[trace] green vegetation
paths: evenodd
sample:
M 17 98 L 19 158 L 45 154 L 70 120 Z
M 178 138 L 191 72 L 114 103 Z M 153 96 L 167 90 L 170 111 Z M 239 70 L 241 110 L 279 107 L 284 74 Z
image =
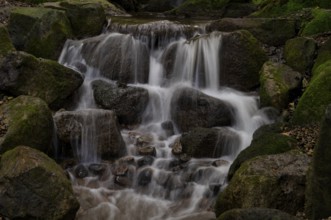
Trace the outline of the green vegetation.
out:
M 307 23 L 301 31 L 301 35 L 304 36 L 310 36 L 315 35 L 317 34 L 331 31 L 331 11 L 316 8 L 312 11 L 313 13 L 313 19 Z

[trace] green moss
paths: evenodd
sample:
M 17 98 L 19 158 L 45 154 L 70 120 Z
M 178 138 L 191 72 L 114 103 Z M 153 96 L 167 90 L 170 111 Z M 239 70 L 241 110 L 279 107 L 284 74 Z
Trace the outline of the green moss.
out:
M 313 39 L 301 37 L 291 39 L 286 42 L 284 50 L 284 57 L 288 65 L 292 67 L 294 69 L 302 73 L 305 73 L 305 71 L 309 71 L 313 64 L 314 59 L 317 48 L 316 42 Z
M 313 75 L 317 75 L 318 73 L 317 68 L 321 65 L 328 61 L 329 60 L 331 60 L 331 39 L 329 39 L 318 51 L 318 55 L 315 61 L 315 63 L 313 69 Z
M 266 126 L 262 127 L 257 131 L 255 136 L 253 139 L 251 144 L 246 149 L 242 151 L 234 161 L 231 166 L 228 174 L 228 178 L 231 179 L 236 172 L 240 167 L 242 163 L 257 156 L 264 155 L 279 154 L 290 150 L 294 148 L 296 144 L 296 140 L 290 137 L 274 132 L 275 128 L 271 128 L 278 125 L 272 125 L 270 126 Z
M 10 52 L 15 50 L 15 49 L 10 39 L 7 29 L 2 25 L 0 25 L 0 56 L 3 55 L 5 55 Z
M 53 130 L 53 121 L 51 113 L 46 103 L 40 99 L 32 97 L 25 96 L 21 96 L 16 98 L 4 105 L 0 106 L 0 114 L 4 115 L 8 123 L 9 128 L 5 135 L 2 139 L 0 143 L 0 152 L 4 152 L 17 146 L 22 145 L 26 145 L 47 152 L 49 148 L 51 141 Z
M 331 31 L 331 21 L 330 23 L 331 17 L 331 12 L 326 10 L 316 8 L 316 9 L 313 10 L 313 19 L 304 26 L 304 27 L 301 31 L 301 36 L 310 36 Z
M 323 64 L 318 67 L 314 72 L 314 76 L 307 88 L 300 99 L 294 113 L 292 121 L 296 124 L 302 124 L 319 123 L 323 117 L 326 108 L 329 103 L 331 103 L 331 60 Z

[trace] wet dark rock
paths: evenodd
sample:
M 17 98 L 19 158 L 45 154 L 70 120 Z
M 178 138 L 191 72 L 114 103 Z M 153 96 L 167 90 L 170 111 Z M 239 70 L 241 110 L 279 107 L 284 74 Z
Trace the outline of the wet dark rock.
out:
M 175 134 L 173 122 L 172 124 L 172 121 L 164 121 L 166 122 L 162 122 L 161 127 L 163 128 L 165 132 L 167 137 L 169 137 Z
M 216 160 L 212 162 L 212 166 L 218 167 L 222 166 L 226 166 L 230 164 L 230 162 L 225 160 Z
M 180 138 L 177 138 L 174 143 L 173 142 L 170 146 L 171 149 L 172 147 L 172 154 L 176 155 L 180 155 L 182 152 L 182 146 L 180 140 Z
M 120 158 L 118 162 L 121 164 L 135 165 L 136 161 L 135 163 L 135 158 L 131 156 L 128 156 Z
M 179 161 L 180 159 L 181 163 L 186 163 L 191 160 L 191 156 L 187 155 L 189 154 L 183 153 L 179 156 Z
M 76 91 L 83 82 L 81 74 L 69 68 L 67 68 L 54 61 L 43 59 L 39 59 L 31 55 L 24 52 L 14 52 L 8 54 L 2 59 L 0 59 L 0 90 L 5 91 L 14 96 L 25 95 L 38 97 L 44 100 L 51 108 L 58 109 L 62 107 L 70 96 Z
M 197 127 L 203 127 L 208 128 L 216 126 L 227 126 L 232 124 L 234 119 L 232 112 L 234 111 L 232 106 L 230 106 L 227 102 L 214 98 L 194 89 L 183 87 L 185 88 L 178 88 L 175 92 L 172 98 L 171 103 L 171 115 L 172 119 L 179 129 L 179 130 L 183 132 L 191 130 Z
M 8 151 L 1 156 L 0 163 L 0 216 L 5 216 L 11 219 L 74 219 L 79 208 L 79 204 L 73 192 L 71 184 L 64 172 L 59 165 L 45 154 L 33 148 L 23 146 L 19 146 L 12 150 Z
M 209 188 L 213 194 L 213 196 L 216 196 L 219 192 L 222 186 L 223 185 L 217 184 L 213 184 L 209 186 Z
M 119 176 L 126 176 L 128 172 L 129 168 L 127 165 L 123 164 L 122 164 L 118 166 L 117 166 L 114 171 L 114 175 Z
M 150 168 L 146 168 L 142 170 L 138 173 L 137 180 L 138 187 L 139 186 L 146 186 L 151 182 L 153 175 L 153 170 Z
M 292 220 L 296 220 L 297 218 L 285 212 L 276 209 L 260 208 L 244 208 L 242 209 L 233 209 L 225 212 L 217 218 L 219 219 L 217 220 L 234 220 L 232 219 L 241 220 L 262 220 L 271 219 Z
M 149 134 L 141 134 L 143 135 L 139 135 L 136 140 L 136 145 L 139 147 L 143 147 L 151 145 L 153 141 L 153 136 Z
M 124 9 L 129 12 L 134 11 L 136 11 L 138 8 L 138 3 L 140 3 L 140 1 L 134 0 L 113 0 L 112 3 L 118 4 L 120 6 Z
M 63 142 L 68 144 L 72 144 L 72 147 L 78 147 L 73 144 L 78 143 L 82 143 L 82 136 L 81 136 L 83 132 L 93 131 L 95 135 L 92 142 L 90 147 L 95 149 L 97 155 L 104 159 L 117 158 L 126 155 L 126 150 L 124 141 L 121 135 L 119 127 L 115 113 L 113 111 L 97 109 L 88 109 L 86 110 L 81 110 L 73 112 L 69 111 L 63 111 L 55 113 L 54 119 L 57 129 L 57 133 L 59 140 Z M 88 157 L 92 155 L 84 155 Z M 83 157 L 78 159 L 84 159 Z
M 103 174 L 106 170 L 107 168 L 105 164 L 101 164 L 93 163 L 95 164 L 91 164 L 88 166 L 88 170 L 94 175 L 98 175 L 99 176 L 103 175 Z
M 78 166 L 74 168 L 75 177 L 78 178 L 84 178 L 88 176 L 89 175 L 88 170 L 84 165 L 78 165 Z
M 154 157 L 150 156 L 145 156 L 143 157 L 139 159 L 138 159 L 137 163 L 138 167 L 148 166 L 153 164 L 154 160 Z
M 0 24 L 0 56 L 3 55 L 4 55 L 10 52 L 15 51 L 15 49 L 13 45 L 9 36 L 9 34 L 7 28 L 3 25 Z
M 138 154 L 142 156 L 148 156 L 148 155 L 152 156 L 156 156 L 156 151 L 155 147 L 150 146 L 146 146 L 144 147 L 138 147 Z
M 215 208 L 216 215 L 218 216 L 224 212 L 236 208 L 243 208 L 264 207 L 278 209 L 294 215 L 299 211 L 303 211 L 305 202 L 306 175 L 310 161 L 308 156 L 296 150 L 292 150 L 281 154 L 259 156 L 245 162 L 237 171 L 229 183 L 226 189 L 219 194 Z
M 115 183 L 123 187 L 128 188 L 132 186 L 132 179 L 131 179 L 126 176 L 116 176 L 114 180 L 115 180 Z
M 93 93 L 96 103 L 103 108 L 113 110 L 116 114 L 121 125 L 122 124 L 136 124 L 140 123 L 142 119 L 142 115 L 148 103 L 149 98 L 148 91 L 142 88 L 127 86 L 128 87 L 123 87 L 109 83 L 105 81 L 99 80 L 93 81 Z

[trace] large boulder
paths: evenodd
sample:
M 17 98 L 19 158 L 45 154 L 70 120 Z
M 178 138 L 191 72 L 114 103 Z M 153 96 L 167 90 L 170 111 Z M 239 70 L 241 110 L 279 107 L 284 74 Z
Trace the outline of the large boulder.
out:
M 274 220 L 295 220 L 297 219 L 293 216 L 289 214 L 276 209 L 260 208 L 244 208 L 242 209 L 232 209 L 228 211 L 225 212 L 216 219 L 219 220 L 267 220 L 265 219 Z
M 138 0 L 112 0 L 112 2 L 119 5 L 124 9 L 127 11 L 137 11 L 138 7 L 138 2 L 141 2 Z
M 261 106 L 271 106 L 281 111 L 287 107 L 290 101 L 297 97 L 301 91 L 302 77 L 301 73 L 295 71 L 287 65 L 270 61 L 267 61 L 263 66 L 260 72 L 260 90 L 259 90 Z
M 148 81 L 149 67 L 149 51 L 146 45 L 136 39 L 131 35 L 126 35 L 115 33 L 110 34 L 106 34 L 83 40 L 80 42 L 83 46 L 81 50 L 82 55 L 87 64 L 95 68 L 99 69 L 101 75 L 109 79 L 119 81 L 123 83 L 131 83 L 136 82 L 145 83 Z M 68 49 L 72 46 L 77 46 L 74 41 L 69 41 L 67 45 Z
M 209 128 L 217 126 L 227 126 L 232 125 L 234 121 L 233 108 L 230 104 L 226 102 L 207 95 L 197 90 L 190 88 L 186 87 L 182 87 L 177 89 L 174 93 L 171 100 L 171 117 L 174 122 L 177 126 L 179 130 L 183 132 L 188 131 L 196 127 L 202 127 Z
M 0 106 L 0 114 L 4 118 L 4 122 L 7 126 L 7 130 L 4 136 L 0 137 L 0 154 L 15 147 L 19 145 L 27 145 L 47 153 L 50 151 L 50 147 L 53 133 L 53 122 L 52 115 L 46 103 L 42 100 L 38 98 L 27 96 L 20 96 L 16 98 L 5 104 Z
M 309 72 L 313 65 L 315 56 L 317 51 L 317 45 L 315 41 L 313 39 L 309 38 L 301 37 L 296 37 L 298 38 L 294 38 L 287 41 L 286 42 L 284 49 L 284 57 L 286 61 L 287 65 L 288 65 L 293 68 L 293 69 L 302 73 Z
M 253 136 L 253 139 L 251 143 L 247 148 L 240 152 L 240 153 L 234 161 L 231 166 L 228 173 L 228 179 L 232 180 L 231 179 L 244 162 L 258 156 L 265 155 L 270 155 L 283 153 L 291 150 L 295 148 L 296 144 L 296 140 L 295 139 L 280 133 L 281 132 L 279 127 L 276 123 L 275 125 L 267 125 L 263 126 L 256 131 Z
M 92 83 L 93 93 L 96 103 L 105 109 L 113 110 L 116 114 L 118 118 L 120 124 L 139 124 L 142 120 L 142 115 L 149 101 L 149 97 L 148 90 L 142 88 L 130 86 L 112 84 L 102 80 L 97 80 Z
M 315 75 L 315 73 L 318 67 L 328 61 L 331 60 L 331 38 L 330 38 L 318 49 L 318 53 L 316 58 L 315 61 L 313 68 L 313 75 Z
M 326 108 L 331 102 L 331 59 L 323 64 L 319 65 L 314 71 L 314 75 L 308 86 L 303 94 L 299 100 L 298 104 L 294 112 L 292 120 L 294 124 L 303 124 L 320 123 L 324 115 Z
M 70 23 L 64 11 L 44 8 L 22 7 L 23 8 L 16 8 L 11 11 L 8 29 L 10 35 L 14 45 L 17 50 L 22 50 L 32 54 L 38 57 L 57 60 L 61 52 L 64 43 L 68 38 L 72 37 L 72 32 Z
M 331 106 L 329 105 L 326 110 L 326 113 L 321 128 L 319 140 L 314 150 L 313 160 L 308 178 L 308 184 L 306 196 L 306 213 L 309 218 L 314 220 L 327 218 L 327 217 L 331 216 L 331 189 L 329 186 L 331 179 L 331 163 L 330 158 L 331 154 L 331 150 L 329 142 L 331 137 Z
M 222 35 L 222 45 L 220 49 L 220 58 L 219 62 L 221 63 L 220 70 L 220 86 L 228 86 L 236 89 L 245 91 L 249 91 L 255 88 L 259 85 L 259 72 L 262 66 L 267 59 L 266 54 L 260 46 L 258 41 L 247 31 L 234 31 L 236 32 L 224 33 Z
M 299 211 L 304 211 L 306 174 L 310 160 L 307 155 L 296 150 L 294 150 L 283 154 L 259 156 L 244 163 L 237 171 L 225 190 L 219 194 L 216 204 L 215 209 L 217 216 L 228 210 L 236 208 L 250 208 L 257 207 L 278 209 L 294 215 Z
M 71 69 L 65 67 L 52 60 L 39 59 L 29 54 L 22 52 L 12 52 L 2 59 L 0 59 L 0 90 L 5 91 L 14 96 L 25 95 L 39 97 L 48 103 L 50 107 L 56 109 L 61 107 L 69 96 L 82 84 L 83 80 L 81 74 Z
M 12 43 L 10 38 L 6 27 L 0 24 L 0 57 L 7 54 L 8 53 L 15 50 L 15 49 Z
M 77 156 L 81 162 L 92 162 L 100 159 L 111 159 L 120 157 L 126 155 L 126 149 L 124 141 L 121 135 L 116 115 L 113 111 L 96 109 L 85 109 L 87 110 L 71 111 L 62 111 L 55 113 L 54 120 L 57 130 L 56 130 L 59 140 L 66 144 L 71 144 L 71 147 L 80 152 Z
M 330 21 L 331 17 L 331 11 L 323 9 L 316 8 L 312 10 L 313 18 L 313 19 L 306 24 L 305 25 L 300 31 L 300 35 L 303 36 L 311 36 L 316 35 L 321 33 L 330 32 L 331 30 L 331 25 L 329 21 Z
M 227 32 L 239 30 L 246 30 L 253 34 L 253 36 L 262 42 L 269 45 L 278 46 L 283 45 L 289 39 L 293 38 L 296 34 L 296 24 L 294 20 L 275 18 L 224 18 L 220 20 L 214 21 L 207 25 L 206 30 L 210 32 L 213 31 L 223 31 Z
M 222 156 L 226 155 L 226 153 L 230 152 L 232 146 L 237 146 L 241 143 L 238 135 L 232 131 L 228 129 L 224 128 L 195 128 L 190 131 L 181 135 L 180 141 L 182 148 L 182 152 L 192 157 L 197 158 L 218 158 Z
M 79 206 L 72 189 L 71 184 L 64 172 L 59 165 L 42 152 L 25 146 L 19 146 L 12 150 L 8 151 L 2 155 L 0 162 L 0 215 L 12 219 L 34 219 L 57 220 L 67 220 L 74 219 Z

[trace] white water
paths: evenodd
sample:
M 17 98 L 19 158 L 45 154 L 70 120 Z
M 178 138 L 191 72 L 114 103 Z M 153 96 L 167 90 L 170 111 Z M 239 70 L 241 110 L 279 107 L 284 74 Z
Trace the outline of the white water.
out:
M 177 219 L 210 219 L 215 218 L 212 209 L 216 190 L 226 184 L 226 176 L 231 163 L 242 149 L 249 145 L 254 131 L 262 125 L 270 122 L 265 115 L 263 110 L 258 109 L 258 97 L 246 94 L 227 88 L 219 88 L 219 53 L 222 43 L 222 37 L 220 33 L 214 33 L 207 35 L 196 36 L 192 40 L 168 38 L 168 42 L 163 42 L 163 47 L 149 48 L 149 70 L 148 83 L 142 83 L 138 79 L 144 64 L 141 60 L 141 50 L 146 42 L 146 36 L 141 39 L 136 39 L 129 35 L 116 33 L 108 33 L 91 40 L 97 42 L 96 46 L 90 51 L 89 58 L 99 60 L 91 62 L 84 57 L 82 49 L 88 41 L 67 41 L 59 61 L 62 64 L 78 70 L 85 75 L 85 80 L 77 98 L 76 109 L 96 108 L 90 84 L 94 80 L 103 76 L 102 69 L 108 62 L 106 53 L 113 53 L 105 50 L 105 44 L 119 43 L 118 38 L 130 39 L 131 44 L 124 44 L 122 50 L 124 54 L 117 54 L 123 58 L 128 57 L 133 58 L 132 68 L 133 80 L 132 85 L 148 89 L 150 100 L 143 116 L 142 124 L 134 130 L 123 130 L 122 135 L 125 140 L 128 154 L 136 161 L 143 158 L 137 154 L 136 145 L 142 137 L 148 138 L 156 150 L 156 158 L 152 164 L 138 169 L 133 165 L 128 165 L 127 177 L 115 176 L 112 172 L 112 166 L 103 164 L 105 170 L 102 176 L 90 176 L 83 179 L 75 178 L 72 171 L 71 176 L 74 188 L 81 204 L 81 208 L 76 219 L 112 219 L 116 220 Z M 172 164 L 176 159 L 170 147 L 180 135 L 175 126 L 175 134 L 169 137 L 161 126 L 163 122 L 170 121 L 171 98 L 174 92 L 181 86 L 186 86 L 198 89 L 208 95 L 227 102 L 235 109 L 235 122 L 232 127 L 224 128 L 235 132 L 238 136 L 238 141 L 226 141 L 226 146 L 220 158 L 192 159 L 177 166 Z M 177 48 L 171 57 L 176 59 L 171 69 L 166 70 L 164 57 L 173 47 Z M 217 160 L 224 160 L 223 165 L 217 166 L 211 165 Z M 117 183 L 125 181 L 125 188 Z M 121 162 L 117 161 L 113 166 L 120 166 Z M 118 65 L 125 65 L 123 59 Z M 148 182 L 143 183 L 147 174 Z

